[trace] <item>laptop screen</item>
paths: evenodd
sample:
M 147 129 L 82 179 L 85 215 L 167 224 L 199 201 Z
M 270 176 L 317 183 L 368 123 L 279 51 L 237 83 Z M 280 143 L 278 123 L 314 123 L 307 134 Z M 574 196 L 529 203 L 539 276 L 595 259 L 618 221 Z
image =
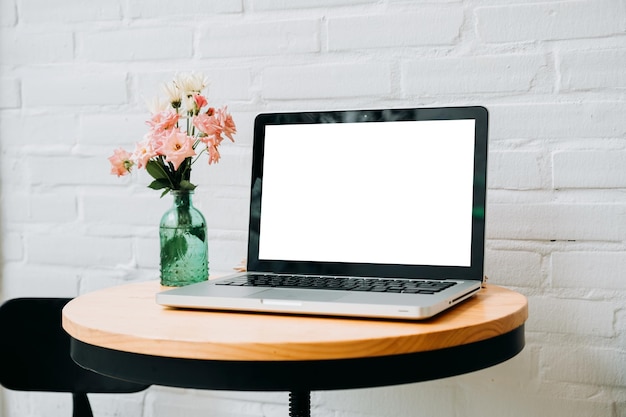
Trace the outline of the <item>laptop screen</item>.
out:
M 257 118 L 253 171 L 253 181 L 257 182 L 251 208 L 261 213 L 251 217 L 252 262 L 272 272 L 308 272 L 312 268 L 320 273 L 349 274 L 356 269 L 384 270 L 374 275 L 393 276 L 415 268 L 431 274 L 436 270 L 475 269 L 477 260 L 482 263 L 484 227 L 484 172 L 486 153 L 486 127 L 476 126 L 485 122 L 485 112 L 469 111 L 461 112 L 456 108 L 445 111 L 429 109 L 303 113 L 262 115 Z

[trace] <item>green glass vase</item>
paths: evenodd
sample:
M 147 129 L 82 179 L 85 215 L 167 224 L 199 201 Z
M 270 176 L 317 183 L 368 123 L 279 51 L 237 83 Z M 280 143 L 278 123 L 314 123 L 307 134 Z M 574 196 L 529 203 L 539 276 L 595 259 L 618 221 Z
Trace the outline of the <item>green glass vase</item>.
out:
M 168 286 L 182 286 L 208 280 L 208 251 L 206 222 L 204 216 L 192 204 L 192 191 L 174 190 L 170 192 L 173 197 L 173 205 L 163 216 L 160 223 L 160 273 L 161 285 Z

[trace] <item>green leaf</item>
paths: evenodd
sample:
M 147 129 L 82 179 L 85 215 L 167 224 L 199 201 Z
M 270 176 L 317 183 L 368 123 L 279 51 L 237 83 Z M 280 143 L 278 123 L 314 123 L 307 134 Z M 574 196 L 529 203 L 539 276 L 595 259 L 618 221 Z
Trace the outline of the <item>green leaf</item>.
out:
M 189 232 L 193 235 L 197 237 L 200 241 L 205 242 L 206 236 L 205 232 L 204 227 L 198 227 L 194 228 L 191 228 Z
M 153 160 L 149 160 L 146 165 L 146 170 L 151 176 L 157 180 L 162 179 L 168 179 L 168 176 L 164 169 L 158 162 Z
M 181 190 L 194 190 L 196 187 L 196 185 L 195 185 L 190 182 L 186 180 L 181 180 L 179 185 Z
M 161 261 L 169 265 L 170 264 L 175 262 L 185 256 L 187 251 L 188 247 L 187 241 L 183 235 L 176 235 L 165 242 L 161 249 Z
M 160 178 L 162 179 L 157 179 L 152 182 L 148 185 L 148 187 L 154 190 L 159 190 L 165 188 L 169 188 L 170 186 L 170 182 L 166 179 L 164 179 Z

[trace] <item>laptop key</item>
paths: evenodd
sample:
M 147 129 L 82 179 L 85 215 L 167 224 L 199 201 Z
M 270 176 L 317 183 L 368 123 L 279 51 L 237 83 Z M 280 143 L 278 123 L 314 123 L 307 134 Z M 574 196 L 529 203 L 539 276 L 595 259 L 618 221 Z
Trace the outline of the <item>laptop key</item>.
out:
M 391 279 L 336 277 L 327 277 L 279 275 L 269 275 L 261 274 L 233 278 L 229 280 L 221 281 L 216 284 L 220 285 L 270 287 L 275 288 L 299 288 L 375 292 L 401 293 L 410 294 L 434 294 L 455 285 L 457 283 L 442 281 L 415 281 L 396 279 Z

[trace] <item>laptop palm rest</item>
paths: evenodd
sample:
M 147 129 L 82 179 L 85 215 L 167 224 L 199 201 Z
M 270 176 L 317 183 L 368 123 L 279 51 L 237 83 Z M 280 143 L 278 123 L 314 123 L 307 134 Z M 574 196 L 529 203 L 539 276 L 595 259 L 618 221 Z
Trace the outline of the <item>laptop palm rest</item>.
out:
M 273 288 L 263 291 L 257 292 L 246 297 L 247 298 L 255 298 L 262 299 L 263 303 L 270 304 L 274 301 L 279 301 L 284 300 L 297 302 L 298 301 L 334 301 L 347 296 L 341 293 L 319 290 L 305 291 L 301 290 L 281 289 Z

